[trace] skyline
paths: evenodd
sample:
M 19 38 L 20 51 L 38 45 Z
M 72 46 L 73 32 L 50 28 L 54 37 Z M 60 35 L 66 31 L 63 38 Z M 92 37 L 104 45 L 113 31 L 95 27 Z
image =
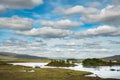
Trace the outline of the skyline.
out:
M 91 58 L 95 57 L 95 58 L 111 56 L 120 54 L 120 0 L 82 0 L 84 1 L 78 0 L 16 0 L 18 1 L 12 0 L 0 0 L 0 52 L 11 52 L 21 54 L 25 54 L 43 57 L 60 58 Z

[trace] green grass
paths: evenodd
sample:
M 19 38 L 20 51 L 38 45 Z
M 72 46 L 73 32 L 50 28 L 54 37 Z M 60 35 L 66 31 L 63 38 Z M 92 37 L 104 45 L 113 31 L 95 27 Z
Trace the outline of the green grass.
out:
M 68 76 L 78 76 L 86 74 L 91 74 L 88 72 L 80 71 L 76 71 L 65 69 L 58 69 L 60 68 L 53 69 L 45 68 L 47 69 L 35 68 L 33 69 L 33 68 L 22 66 L 5 65 L 0 65 L 0 80 L 64 80 L 68 78 L 70 77 Z M 35 70 L 35 72 L 23 72 L 23 70 L 31 70 Z
M 80 71 L 76 71 L 67 69 L 55 68 L 34 68 L 22 66 L 18 66 L 7 64 L 0 64 L 0 80 L 104 80 L 104 79 L 94 78 L 86 77 L 83 75 L 87 74 L 91 74 L 90 72 Z M 28 70 L 33 70 L 36 72 L 28 72 Z M 114 79 L 105 79 L 106 80 L 116 80 Z M 27 70 L 27 72 L 26 72 L 22 70 Z
M 4 59 L 0 60 L 1 61 L 3 61 L 7 63 L 13 63 L 16 62 L 14 63 L 19 62 L 50 62 L 52 60 L 48 59 L 13 59 L 9 60 L 7 59 Z

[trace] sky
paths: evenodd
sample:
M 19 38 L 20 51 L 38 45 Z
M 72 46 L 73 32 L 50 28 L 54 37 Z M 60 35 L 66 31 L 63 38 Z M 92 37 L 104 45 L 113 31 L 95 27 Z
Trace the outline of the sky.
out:
M 93 58 L 93 57 L 97 58 L 111 56 L 116 55 L 120 55 L 120 0 L 0 0 L 0 52 L 11 52 L 19 54 L 25 54 L 43 57 L 56 58 L 74 58 L 78 59 L 83 58 Z

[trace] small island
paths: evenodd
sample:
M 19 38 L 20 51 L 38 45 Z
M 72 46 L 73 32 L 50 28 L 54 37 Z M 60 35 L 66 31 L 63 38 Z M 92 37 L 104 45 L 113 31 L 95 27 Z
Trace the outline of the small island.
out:
M 102 66 L 109 65 L 109 62 L 104 61 L 100 59 L 94 58 L 91 59 L 89 58 L 82 61 L 83 66 L 88 66 L 86 67 L 93 66 Z
M 72 61 L 66 60 L 50 60 L 52 61 L 45 66 L 49 66 L 62 67 L 71 67 L 76 66 Z
M 108 60 L 95 58 L 89 58 L 84 60 L 83 59 L 82 63 L 84 67 L 98 66 L 107 66 L 120 65 L 120 62 L 113 60 Z

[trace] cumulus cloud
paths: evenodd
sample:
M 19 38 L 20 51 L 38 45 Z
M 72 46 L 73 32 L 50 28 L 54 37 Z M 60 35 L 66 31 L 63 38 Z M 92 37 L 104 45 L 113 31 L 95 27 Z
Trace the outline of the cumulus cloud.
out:
M 85 22 L 93 23 L 98 22 L 105 24 L 113 25 L 118 26 L 120 25 L 120 6 L 118 5 L 108 5 L 108 6 L 99 11 L 99 13 L 94 14 L 90 14 L 83 16 L 82 16 L 81 20 Z
M 34 8 L 34 7 L 39 5 L 43 3 L 43 1 L 41 0 L 0 0 L 0 6 L 1 6 L 5 9 L 27 9 Z
M 4 6 L 2 5 L 0 5 L 0 13 L 2 13 L 6 11 Z
M 76 50 L 80 49 L 78 50 L 87 49 L 101 49 L 106 48 L 107 50 L 108 47 L 102 45 L 102 41 L 101 44 L 99 42 L 93 41 L 94 42 L 86 41 L 88 42 L 84 41 L 84 42 L 80 40 L 76 39 L 78 40 L 78 42 L 74 41 L 75 42 L 69 42 L 69 41 L 62 43 L 53 45 L 55 46 L 53 47 L 56 47 L 62 50 L 67 49 L 78 49 Z
M 65 20 L 53 21 L 42 21 L 39 23 L 43 26 L 56 28 L 61 29 L 68 29 L 75 28 L 83 24 L 79 22 L 74 22 L 68 19 L 63 19 Z
M 90 47 L 80 48 L 80 46 L 77 47 L 76 49 L 75 45 L 77 45 L 81 44 L 82 43 L 81 47 L 82 46 L 86 45 L 90 46 L 91 45 L 96 46 L 102 43 L 98 43 L 97 45 L 97 42 L 91 42 L 91 40 L 88 40 L 88 42 L 85 41 L 85 39 L 83 43 L 80 38 L 80 42 L 78 38 L 75 42 L 74 40 L 74 42 L 69 39 L 69 40 L 62 39 L 58 39 L 54 40 L 55 39 L 49 39 L 46 41 L 42 41 L 39 39 L 37 39 L 37 41 L 30 42 L 25 40 L 18 40 L 10 38 L 10 39 L 7 40 L 1 43 L 0 41 L 0 51 L 2 51 L 2 52 L 7 50 L 9 52 L 17 53 L 22 54 L 26 54 L 40 56 L 44 57 L 57 58 L 79 58 L 77 59 L 83 58 L 100 57 L 110 56 L 114 55 L 118 55 L 120 51 L 118 48 L 118 50 L 114 50 L 112 46 L 111 48 L 113 49 L 110 49 L 106 48 L 106 45 L 103 46 L 105 47 L 99 48 L 88 48 Z M 65 41 L 64 43 L 66 44 L 61 43 L 61 45 L 64 44 L 62 45 L 67 45 L 70 47 L 63 48 L 65 47 L 51 46 L 50 43 L 54 45 L 59 43 L 60 44 L 61 40 Z M 106 42 L 103 42 L 104 45 Z M 110 43 L 106 44 L 109 46 L 108 44 Z M 45 45 L 42 44 L 47 44 Z M 75 46 L 73 47 L 70 46 Z M 56 43 L 57 41 L 58 43 Z M 78 44 L 77 43 L 78 41 Z
M 101 9 L 96 8 L 95 6 L 100 5 L 100 3 L 98 2 L 92 2 L 88 4 L 90 5 L 91 3 L 91 6 L 85 7 L 81 5 L 77 5 L 72 7 L 66 8 L 60 8 L 60 7 L 55 9 L 53 12 L 56 13 L 60 13 L 64 15 L 77 15 L 81 16 L 79 17 L 81 21 L 83 21 L 85 23 L 98 23 L 110 25 L 115 26 L 120 26 L 120 4 L 119 6 L 120 2 L 119 0 L 114 0 L 113 3 L 114 4 L 108 5 L 105 7 Z
M 89 29 L 85 31 L 82 31 L 78 33 L 76 33 L 76 38 L 90 37 L 101 36 L 120 36 L 120 30 L 114 27 L 109 26 L 105 25 L 104 26 L 100 26 L 96 28 Z
M 41 28 L 34 28 L 28 31 L 16 31 L 16 34 L 19 34 L 29 36 L 34 36 L 46 38 L 61 38 L 69 36 L 71 33 L 72 35 L 72 32 L 68 30 L 59 29 L 55 29 L 50 27 L 45 27 Z
M 69 8 L 63 9 L 65 8 L 56 8 L 53 12 L 57 13 L 61 13 L 67 15 L 73 15 L 80 14 L 78 15 L 83 14 L 81 15 L 92 14 L 97 13 L 99 11 L 95 8 L 91 7 L 86 7 L 79 5 L 74 6 Z
M 101 3 L 96 1 L 94 2 L 88 2 L 86 5 L 90 7 L 98 7 L 102 4 Z
M 120 1 L 118 0 L 112 0 L 114 6 L 115 5 L 120 5 Z
M 64 42 L 66 43 L 58 44 L 54 45 L 54 47 L 63 48 L 75 48 L 79 47 L 79 49 L 82 45 L 83 44 L 79 44 L 74 42 Z M 63 49 L 62 48 L 62 50 L 63 50 Z
M 103 49 L 103 48 L 107 49 L 108 47 L 107 46 L 103 46 L 101 42 L 101 44 L 98 42 L 84 42 L 82 46 L 84 47 L 82 48 L 94 49 Z
M 112 40 L 110 40 L 109 43 L 111 44 L 115 44 L 119 45 L 120 43 L 120 41 Z
M 41 53 L 44 53 L 44 51 L 47 51 L 47 44 L 46 46 L 44 42 L 31 42 L 24 40 L 20 40 L 13 38 L 11 38 L 4 41 L 5 42 L 0 43 L 0 51 L 2 52 L 6 52 L 7 49 L 7 52 L 17 53 L 20 54 L 18 53 L 23 54 L 34 55 L 39 56 L 41 54 L 42 57 L 43 54 Z
M 36 13 L 36 10 L 33 14 L 34 19 L 38 19 L 34 22 L 35 26 L 33 26 L 33 20 L 29 18 L 24 18 L 16 16 L 10 17 L 0 17 L 0 29 L 5 28 L 6 28 L 5 30 L 1 31 L 1 36 L 0 47 L 0 51 L 5 51 L 17 53 L 34 55 L 46 57 L 53 57 L 62 58 L 60 57 L 69 58 L 78 58 L 99 57 L 103 57 L 118 54 L 120 54 L 119 46 L 120 42 L 119 40 L 120 36 L 120 27 L 114 27 L 116 26 L 120 26 L 120 1 L 118 0 L 113 0 L 113 4 L 105 6 L 105 5 L 110 3 L 104 3 L 105 0 L 103 0 L 104 5 L 98 2 L 86 2 L 85 6 L 81 5 L 75 5 L 75 4 L 67 6 L 62 3 L 57 2 L 59 5 L 56 5 L 56 1 L 53 5 L 50 3 L 46 3 L 50 5 L 50 8 L 55 8 L 56 6 L 60 6 L 53 11 L 55 13 L 53 16 L 53 13 L 49 13 L 51 10 L 46 10 L 46 6 L 45 8 L 45 12 L 43 13 L 49 12 L 46 14 L 42 14 Z M 0 13 L 9 10 L 14 9 L 18 10 L 25 9 L 24 11 L 26 12 L 26 9 L 31 9 L 43 3 L 43 0 L 0 0 Z M 11 34 L 9 35 L 19 39 L 23 39 L 24 37 L 24 40 L 17 40 L 13 39 L 5 40 L 9 38 L 7 37 L 9 36 L 5 36 L 12 32 L 16 32 L 14 33 L 18 35 Z M 89 26 L 87 25 L 90 23 L 97 23 L 102 26 L 99 26 L 95 28 L 90 28 L 92 27 L 96 25 L 97 24 L 93 24 Z M 76 27 L 80 27 L 83 23 L 85 23 L 86 24 L 82 26 L 87 28 L 79 28 L 79 29 Z M 30 16 L 23 13 L 23 14 L 20 15 L 28 16 Z M 6 30 L 7 29 L 13 29 L 12 31 Z M 56 14 L 60 13 L 63 15 L 58 15 Z M 65 19 L 59 20 L 57 19 L 63 18 Z M 40 24 L 43 27 L 39 27 Z M 110 36 L 107 39 L 106 36 Z M 38 27 L 36 28 L 31 28 L 33 27 Z M 24 35 L 25 36 L 20 36 L 20 35 Z M 66 5 L 66 0 L 65 3 Z M 38 20 L 40 19 L 41 21 Z M 86 30 L 83 29 L 88 29 Z M 96 36 L 101 36 L 99 37 Z
M 29 18 L 22 18 L 17 16 L 13 16 L 9 18 L 5 17 L 1 17 L 0 20 L 0 28 L 6 28 L 20 30 L 24 30 L 31 29 L 33 24 L 33 20 Z

